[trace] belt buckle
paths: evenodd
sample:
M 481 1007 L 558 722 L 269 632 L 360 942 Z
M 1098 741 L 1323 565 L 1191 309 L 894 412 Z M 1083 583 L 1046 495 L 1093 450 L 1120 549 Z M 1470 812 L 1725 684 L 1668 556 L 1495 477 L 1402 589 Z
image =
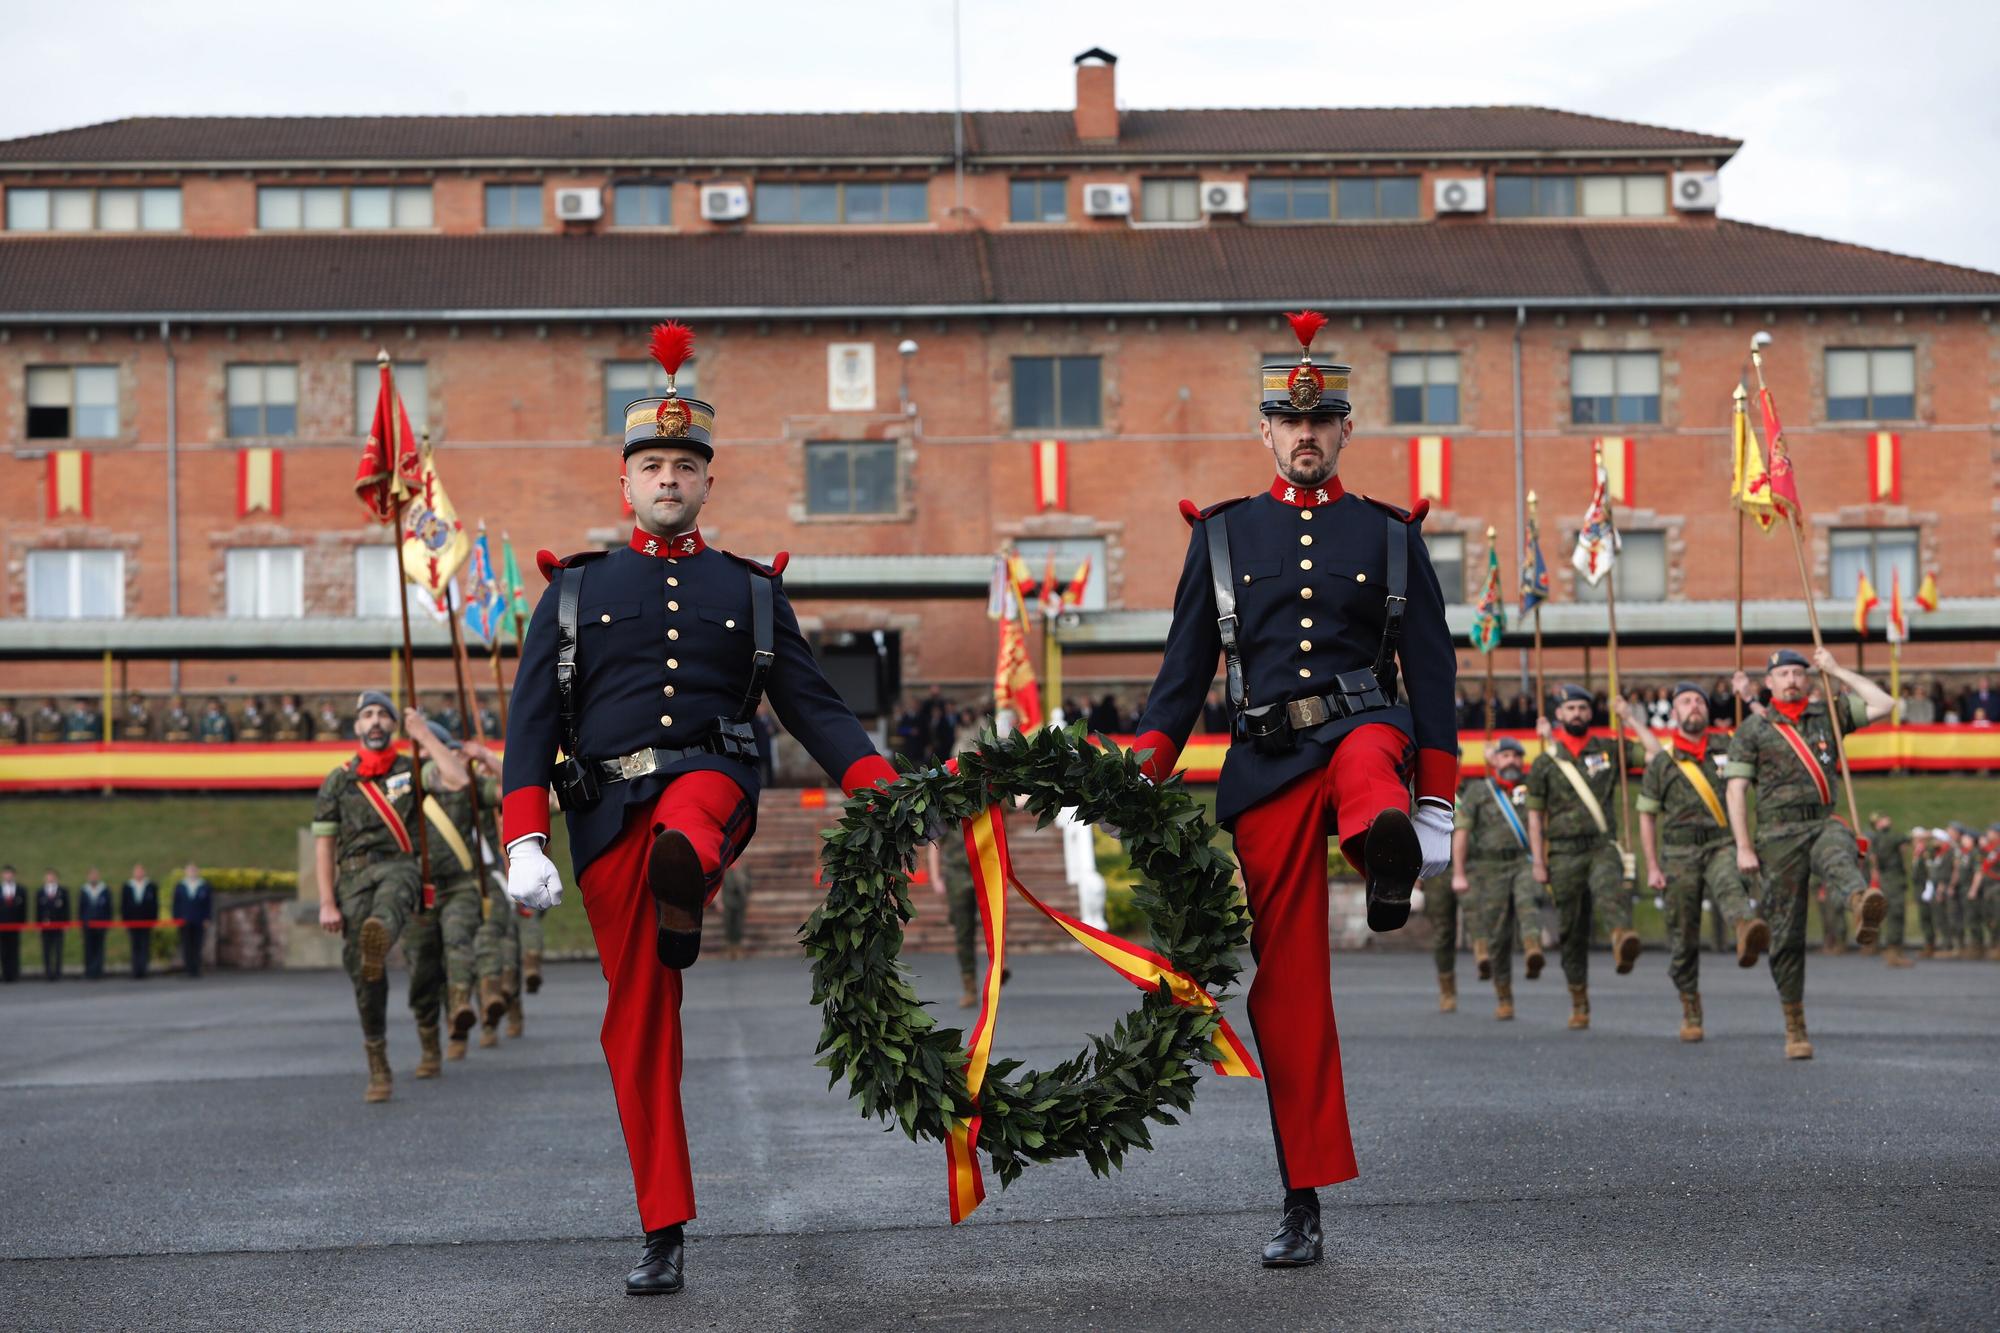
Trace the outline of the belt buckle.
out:
M 1287 717 L 1293 728 L 1299 730 L 1319 725 L 1330 718 L 1325 699 L 1317 695 L 1287 702 Z
M 657 758 L 653 749 L 649 748 L 639 752 L 618 758 L 616 762 L 621 780 L 632 780 L 655 772 L 657 767 Z

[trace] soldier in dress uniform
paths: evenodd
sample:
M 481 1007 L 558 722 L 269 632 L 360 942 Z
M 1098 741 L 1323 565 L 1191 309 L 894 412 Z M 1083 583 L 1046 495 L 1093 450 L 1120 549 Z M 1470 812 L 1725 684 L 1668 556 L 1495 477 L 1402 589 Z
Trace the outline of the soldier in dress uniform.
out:
M 204 744 L 231 743 L 236 739 L 236 729 L 220 698 L 211 697 L 199 722 L 199 737 Z
M 239 717 L 237 727 L 237 739 L 244 742 L 262 743 L 268 738 L 269 716 L 260 697 L 252 696 L 245 703 Z
M 115 919 L 114 900 L 109 886 L 103 880 L 98 867 L 92 866 L 78 892 L 76 919 L 80 927 L 84 975 L 86 979 L 102 979 L 111 922 Z
M 195 721 L 186 708 L 182 696 L 174 695 L 163 721 L 162 740 L 171 743 L 188 743 L 194 739 Z
M 0 747 L 21 745 L 24 741 L 26 736 L 26 725 L 24 720 L 15 710 L 12 700 L 0 699 Z
M 1182 502 L 1192 531 L 1160 671 L 1136 727 L 1148 775 L 1167 776 L 1199 720 L 1221 655 L 1233 729 L 1217 792 L 1217 818 L 1233 832 L 1253 920 L 1251 946 L 1258 965 L 1247 1003 L 1266 1077 L 1284 1195 L 1280 1227 L 1262 1250 L 1268 1268 L 1317 1263 L 1323 1248 L 1317 1189 L 1358 1175 L 1348 1120 L 1330 985 L 1328 835 L 1365 878 L 1369 926 L 1387 932 L 1407 922 L 1415 882 L 1448 867 L 1458 760 L 1453 702 L 1456 669 L 1439 586 L 1419 529 L 1427 504 L 1411 513 L 1345 490 L 1337 471 L 1350 437 L 1349 367 L 1313 358 L 1310 342 L 1326 318 L 1306 311 L 1289 317 L 1303 351 L 1298 363 L 1263 366 L 1260 436 L 1277 472 L 1268 491 L 1202 508 Z M 1398 698 L 1398 665 L 1409 702 Z
M 274 741 L 289 743 L 307 742 L 313 739 L 313 719 L 304 710 L 299 696 L 295 694 L 282 695 L 279 707 L 271 722 L 271 737 Z
M 142 696 L 130 693 L 126 700 L 124 713 L 117 725 L 117 739 L 126 742 L 149 742 L 153 735 L 153 717 Z
M 69 891 L 60 882 L 58 873 L 53 867 L 45 871 L 44 883 L 36 898 L 36 921 L 44 926 L 57 925 L 59 929 L 44 929 L 40 932 L 45 980 L 54 981 L 61 979 L 64 960 L 64 940 L 71 917 L 71 901 Z
M 314 715 L 314 733 L 319 738 L 329 740 L 335 739 L 347 734 L 349 730 L 332 698 L 323 698 Z
M 1886 966 L 1896 968 L 1913 966 L 1904 951 L 1909 885 L 1909 873 L 1904 861 L 1904 851 L 1912 845 L 1910 836 L 1897 831 L 1888 815 L 1877 812 L 1870 816 L 1871 832 L 1869 855 L 1875 878 L 1886 897 L 1887 905 L 1880 936 L 1881 952 Z
M 1589 735 L 1595 705 L 1589 692 L 1566 683 L 1554 690 L 1554 726 L 1544 717 L 1538 726 L 1545 747 L 1529 772 L 1526 799 L 1534 880 L 1550 888 L 1561 925 L 1561 960 L 1573 1007 L 1567 1026 L 1578 1031 L 1589 1028 L 1588 967 L 1592 928 L 1600 919 L 1607 927 L 1618 974 L 1630 973 L 1640 952 L 1640 939 L 1632 927 L 1633 896 L 1614 837 L 1619 762 L 1636 769 L 1661 750 L 1638 707 L 1626 698 L 1615 701 L 1620 718 L 1641 738 L 1615 740 Z
M 1738 966 L 1753 967 L 1770 944 L 1770 925 L 1755 915 L 1736 865 L 1726 809 L 1718 789 L 1728 757 L 1728 734 L 1709 728 L 1707 692 L 1697 683 L 1681 681 L 1671 695 L 1673 745 L 1649 757 L 1637 801 L 1649 889 L 1665 895 L 1666 930 L 1671 954 L 1669 975 L 1680 994 L 1683 1013 L 1680 1040 L 1691 1043 L 1704 1040 L 1703 1013 L 1699 989 L 1701 915 L 1704 896 L 1736 933 Z
M 134 863 L 130 877 L 120 889 L 119 917 L 128 924 L 126 932 L 131 953 L 130 968 L 134 979 L 144 979 L 150 971 L 152 940 L 159 917 L 159 886 L 148 876 L 143 863 Z
M 1785 1018 L 1787 1059 L 1810 1059 L 1813 1053 L 1803 1015 L 1807 888 L 1815 880 L 1856 908 L 1860 943 L 1873 943 L 1887 906 L 1883 893 L 1867 886 L 1854 831 L 1832 818 L 1839 772 L 1830 702 L 1840 707 L 1839 728 L 1845 734 L 1889 715 L 1895 703 L 1888 693 L 1855 672 L 1844 670 L 1822 646 L 1811 664 L 1795 650 L 1778 650 L 1768 658 L 1765 682 L 1771 693 L 1771 707 L 1759 716 L 1747 716 L 1732 740 L 1726 766 L 1727 804 L 1740 870 L 1758 885 L 1755 896 L 1772 936 L 1770 967 Z M 1833 701 L 1808 701 L 1812 664 L 1854 691 Z M 1739 671 L 1734 678 L 1739 695 L 1751 695 L 1749 678 Z M 1756 837 L 1750 833 L 1749 793 L 1755 786 Z
M 67 743 L 98 743 L 104 741 L 103 715 L 94 703 L 86 699 L 77 699 L 72 701 L 64 717 L 63 730 L 63 740 Z
M 478 1017 L 472 1002 L 476 935 L 482 921 L 485 889 L 479 875 L 482 831 L 474 817 L 473 782 L 460 743 L 436 722 L 429 722 L 413 709 L 404 710 L 405 731 L 423 757 L 424 812 L 430 831 L 432 889 L 404 932 L 404 948 L 410 971 L 408 1002 L 419 1032 L 420 1062 L 413 1073 L 418 1079 L 436 1077 L 442 1072 L 439 1032 L 441 1012 L 450 1024 L 451 1059 L 463 1059 L 469 1034 Z M 500 795 L 491 769 L 478 788 L 480 813 L 496 811 Z M 488 1002 L 488 1022 L 496 1022 L 505 1005 L 496 985 Z
M 638 400 L 627 408 L 622 486 L 636 525 L 622 548 L 540 560 L 551 583 L 534 613 L 518 665 L 505 758 L 503 819 L 509 858 L 508 895 L 534 909 L 559 902 L 562 881 L 545 852 L 551 783 L 562 796 L 575 872 L 610 989 L 602 1038 L 629 1150 L 647 1245 L 625 1288 L 636 1295 L 677 1291 L 682 1285 L 682 1225 L 695 1211 L 680 1098 L 682 974 L 699 952 L 703 909 L 754 829 L 759 777 L 752 717 L 765 691 L 790 734 L 848 791 L 894 779 L 894 772 L 816 665 L 779 580 L 787 555 L 765 566 L 708 546 L 696 523 L 711 490 L 713 407 L 677 395 L 673 379 L 693 344 L 684 325 L 657 327 L 650 349 L 668 374 L 665 396 Z
M 419 906 L 422 887 L 410 824 L 413 815 L 412 760 L 395 748 L 396 713 L 388 695 L 371 689 L 359 697 L 354 727 L 358 753 L 328 775 L 317 794 L 311 827 L 314 837 L 320 925 L 327 932 L 344 936 L 343 962 L 353 985 L 370 1073 L 363 1100 L 383 1103 L 393 1095 L 386 1045 L 387 983 L 383 961 Z
M 1528 841 L 1525 822 L 1524 745 L 1512 738 L 1499 738 L 1486 754 L 1487 778 L 1467 779 L 1458 792 L 1454 818 L 1452 888 L 1456 894 L 1475 894 L 1485 935 L 1483 950 L 1496 992 L 1496 1021 L 1513 1020 L 1512 953 L 1518 940 L 1528 980 L 1538 979 L 1546 962 L 1540 939 L 1539 890 L 1529 872 Z
M 18 882 L 13 865 L 0 866 L 0 983 L 15 983 L 19 978 L 21 945 L 24 932 L 3 927 L 26 925 L 30 919 L 27 888 Z
M 47 698 L 29 719 L 29 733 L 31 744 L 53 744 L 61 742 L 64 732 L 64 717 L 54 698 Z

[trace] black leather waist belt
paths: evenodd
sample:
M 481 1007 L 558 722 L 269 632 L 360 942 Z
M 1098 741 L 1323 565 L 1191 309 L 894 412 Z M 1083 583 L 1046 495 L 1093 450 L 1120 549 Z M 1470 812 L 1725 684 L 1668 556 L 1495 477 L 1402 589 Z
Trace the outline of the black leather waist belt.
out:
M 1372 671 L 1364 669 L 1340 674 L 1335 679 L 1338 688 L 1335 692 L 1290 700 L 1284 706 L 1286 720 L 1294 730 L 1306 730 L 1329 721 L 1389 707 L 1391 702 Z
M 597 761 L 596 766 L 599 780 L 606 783 L 637 779 L 665 769 L 685 759 L 697 757 L 738 757 L 717 744 L 699 744 L 683 748 L 647 748 L 619 758 Z

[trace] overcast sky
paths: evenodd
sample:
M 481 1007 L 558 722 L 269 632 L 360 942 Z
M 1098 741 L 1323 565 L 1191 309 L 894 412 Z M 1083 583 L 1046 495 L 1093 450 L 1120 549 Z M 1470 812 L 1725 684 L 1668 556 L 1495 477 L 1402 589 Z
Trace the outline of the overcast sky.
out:
M 1729 135 L 1746 144 L 1722 175 L 1725 216 L 2000 271 L 2000 7 L 1991 0 L 1923 0 L 1903 5 L 1756 0 L 1535 0 L 1527 4 L 1432 0 L 1373 5 L 1169 0 L 962 0 L 964 105 L 969 109 L 1069 108 L 1073 97 L 1071 56 L 1094 45 L 1115 51 L 1123 106 L 1335 106 L 1529 104 Z M 696 5 L 658 0 L 347 0 L 333 4 L 196 0 L 83 3 L 14 6 L 9 16 L 0 138 L 136 115 L 948 109 L 953 103 L 951 0 L 774 0 Z

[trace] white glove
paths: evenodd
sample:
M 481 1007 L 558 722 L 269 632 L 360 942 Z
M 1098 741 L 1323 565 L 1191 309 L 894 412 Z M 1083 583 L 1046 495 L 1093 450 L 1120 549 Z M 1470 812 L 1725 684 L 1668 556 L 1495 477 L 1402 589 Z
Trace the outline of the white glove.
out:
M 544 852 L 542 838 L 531 835 L 517 840 L 508 846 L 508 868 L 506 893 L 513 902 L 536 911 L 546 911 L 560 905 L 562 898 L 562 882 L 557 868 Z
M 1428 879 L 1445 872 L 1450 866 L 1454 811 L 1449 807 L 1420 800 L 1413 814 L 1413 822 L 1418 836 L 1423 863 L 1419 878 Z

